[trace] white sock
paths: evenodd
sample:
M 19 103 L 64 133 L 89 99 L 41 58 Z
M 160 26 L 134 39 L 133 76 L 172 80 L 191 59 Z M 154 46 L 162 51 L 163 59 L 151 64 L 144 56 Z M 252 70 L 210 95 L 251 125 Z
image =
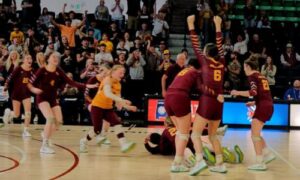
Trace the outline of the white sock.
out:
M 203 160 L 203 155 L 201 153 L 197 153 L 195 154 L 196 156 L 196 161 L 198 161 L 199 162 Z
M 221 165 L 223 162 L 223 155 L 222 154 L 218 154 L 217 156 L 216 154 L 216 165 Z
M 124 137 L 120 138 L 119 137 L 119 142 L 121 146 L 125 145 L 127 142 L 126 138 Z
M 260 164 L 263 162 L 263 156 L 261 155 L 257 155 L 256 157 L 256 161 L 259 165 Z
M 175 156 L 174 161 L 175 164 L 180 164 L 182 162 L 183 158 L 183 156 Z

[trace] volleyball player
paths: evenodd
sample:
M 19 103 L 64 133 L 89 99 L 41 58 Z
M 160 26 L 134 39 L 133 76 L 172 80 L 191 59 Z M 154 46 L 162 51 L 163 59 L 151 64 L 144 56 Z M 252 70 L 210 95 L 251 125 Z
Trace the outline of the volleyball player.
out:
M 261 134 L 264 124 L 269 121 L 272 116 L 273 112 L 273 102 L 268 82 L 268 80 L 258 71 L 259 67 L 258 58 L 254 56 L 250 56 L 244 63 L 244 70 L 247 77 L 248 75 L 248 81 L 250 86 L 250 90 L 246 91 L 242 91 L 232 90 L 230 95 L 236 96 L 240 96 L 247 97 L 254 96 L 254 102 L 247 103 L 248 106 L 256 105 L 256 109 L 253 116 L 251 124 L 251 135 L 255 150 L 256 154 L 256 163 L 248 167 L 249 170 L 263 171 L 267 169 L 266 163 L 270 162 L 276 158 L 274 154 L 267 148 L 266 143 L 264 139 Z
M 124 66 L 120 65 L 114 65 L 110 73 L 101 83 L 99 87 L 98 91 L 91 104 L 91 112 L 90 112 L 93 124 L 94 131 L 89 131 L 86 137 L 82 138 L 80 141 L 80 152 L 84 153 L 88 152 L 87 147 L 87 142 L 91 140 L 96 135 L 100 134 L 102 129 L 103 119 L 107 120 L 114 129 L 114 131 L 119 140 L 121 147 L 121 151 L 125 153 L 132 149 L 135 145 L 135 143 L 127 140 L 124 135 L 121 124 L 120 119 L 116 114 L 113 109 L 113 103 L 115 102 L 117 107 L 126 109 L 130 111 L 135 111 L 138 109 L 134 106 L 132 106 L 130 101 L 121 98 L 121 85 L 120 81 L 121 81 L 125 74 L 125 70 Z
M 7 79 L 4 86 L 4 91 L 11 87 L 11 96 L 13 108 L 14 116 L 13 122 L 21 122 L 21 113 L 20 115 L 21 108 L 21 104 L 23 104 L 24 112 L 25 110 L 24 129 L 22 135 L 24 137 L 31 137 L 31 135 L 28 130 L 30 124 L 31 118 L 31 93 L 27 87 L 27 85 L 30 79 L 33 74 L 32 63 L 32 59 L 31 55 L 25 55 L 21 66 L 17 66 L 10 75 Z
M 36 99 L 39 108 L 46 120 L 46 124 L 44 128 L 43 141 L 42 146 L 39 153 L 52 154 L 56 152 L 49 146 L 49 140 L 56 130 L 62 125 L 63 121 L 62 115 L 61 108 L 59 104 L 57 95 L 58 89 L 63 87 L 66 83 L 79 88 L 83 89 L 87 87 L 90 88 L 94 88 L 98 85 L 87 85 L 75 82 L 68 78 L 64 72 L 58 67 L 59 63 L 59 57 L 58 53 L 52 52 L 47 59 L 47 65 L 39 69 L 32 77 L 29 84 L 28 82 L 28 88 L 35 94 L 37 94 Z
M 108 65 L 101 65 L 99 69 L 99 73 L 95 76 L 90 78 L 87 82 L 87 84 L 96 84 L 96 83 L 100 84 L 103 79 L 109 74 L 111 67 Z M 103 127 L 101 132 L 102 133 L 96 136 L 96 140 L 97 144 L 102 145 L 100 144 L 110 145 L 111 143 L 109 139 L 108 140 L 107 135 L 110 125 L 106 120 L 103 120 Z M 84 93 L 86 106 L 89 112 L 91 111 L 91 104 L 93 99 L 97 93 L 98 89 L 92 89 L 86 88 L 85 95 Z
M 189 174 L 193 176 L 198 174 L 203 170 L 207 168 L 207 163 L 203 160 L 202 149 L 201 135 L 203 130 L 208 123 L 208 128 L 209 138 L 213 146 L 216 158 L 216 162 L 215 166 L 210 168 L 210 171 L 224 173 L 228 172 L 223 162 L 222 150 L 221 145 L 217 137 L 216 133 L 218 128 L 221 121 L 222 114 L 223 108 L 223 103 L 218 101 L 214 98 L 208 96 L 202 93 L 199 100 L 199 104 L 193 125 L 193 128 L 191 136 L 192 141 L 193 141 L 196 153 L 196 157 L 197 163 L 191 170 Z M 216 15 L 214 18 L 214 22 L 216 30 L 216 44 L 210 43 L 206 44 L 203 53 L 200 48 L 200 44 L 199 39 L 194 29 L 195 15 L 192 15 L 187 18 L 188 27 L 190 31 L 190 36 L 193 48 L 201 67 L 202 74 L 203 84 L 213 89 L 217 94 L 223 94 L 224 66 L 224 58 L 222 46 L 222 40 L 221 25 L 222 19 Z

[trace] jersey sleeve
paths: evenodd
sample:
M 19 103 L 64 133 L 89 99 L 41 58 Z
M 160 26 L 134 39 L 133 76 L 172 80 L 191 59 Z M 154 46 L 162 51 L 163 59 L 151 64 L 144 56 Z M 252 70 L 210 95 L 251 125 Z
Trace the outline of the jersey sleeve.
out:
M 42 79 L 42 75 L 44 71 L 44 68 L 41 68 L 37 70 L 35 74 L 34 73 L 30 79 L 30 83 L 34 86 L 37 86 L 35 85 L 39 84 L 40 80 Z
M 8 77 L 5 83 L 5 86 L 8 87 L 9 87 L 9 84 L 15 80 L 15 79 L 19 74 L 21 70 L 21 67 L 17 67 Z
M 191 30 L 190 33 L 190 38 L 192 45 L 192 47 L 197 58 L 200 65 L 201 65 L 205 62 L 205 58 L 203 53 L 200 47 L 200 43 L 199 38 L 195 30 Z
M 78 82 L 72 80 L 68 77 L 66 75 L 59 67 L 58 70 L 60 78 L 62 78 L 63 81 L 68 84 L 74 87 L 76 87 L 82 90 L 84 90 L 86 87 L 86 85 L 82 83 L 78 83 Z
M 254 76 L 249 76 L 248 79 L 250 87 L 250 88 L 249 92 L 250 96 L 255 96 L 257 95 L 257 91 L 258 87 L 257 89 L 258 85 L 257 78 Z
M 222 45 L 223 39 L 222 32 L 217 32 L 216 35 L 216 43 L 218 50 L 220 58 L 220 62 L 223 64 L 225 64 L 225 59 L 224 55 L 223 44 Z
M 89 96 L 89 92 L 90 92 L 89 88 L 85 88 L 84 95 L 85 97 Z M 92 80 L 96 77 L 93 77 L 89 78 L 86 84 L 94 84 L 92 82 L 94 81 Z

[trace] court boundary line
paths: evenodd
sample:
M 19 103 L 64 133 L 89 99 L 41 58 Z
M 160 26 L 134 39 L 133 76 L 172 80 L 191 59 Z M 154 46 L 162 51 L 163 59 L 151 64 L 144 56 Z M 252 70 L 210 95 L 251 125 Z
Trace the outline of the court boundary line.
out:
M 70 153 L 73 157 L 74 162 L 73 162 L 72 166 L 68 168 L 68 169 L 61 173 L 51 178 L 49 178 L 50 180 L 57 179 L 63 176 L 64 176 L 72 171 L 78 166 L 79 162 L 79 158 L 77 154 L 68 148 L 58 144 L 53 144 L 56 146 L 64 150 L 65 150 Z M 5 134 L 0 134 L 1 135 L 11 136 L 16 137 L 23 137 L 18 135 L 7 134 L 3 133 Z M 42 142 L 42 140 L 34 138 L 31 138 L 32 140 Z
M 0 141 L 0 145 L 1 144 L 7 145 L 12 147 L 20 153 L 22 158 L 21 159 L 19 162 L 21 163 L 19 164 L 23 164 L 27 159 L 27 156 L 25 152 L 25 151 L 18 147 L 8 142 L 4 141 Z
M 2 155 L 0 155 L 0 157 L 11 160 L 13 163 L 14 161 L 14 165 L 11 167 L 7 168 L 3 170 L 0 170 L 0 174 L 10 170 L 12 170 L 16 168 L 20 165 L 19 161 L 13 158 Z

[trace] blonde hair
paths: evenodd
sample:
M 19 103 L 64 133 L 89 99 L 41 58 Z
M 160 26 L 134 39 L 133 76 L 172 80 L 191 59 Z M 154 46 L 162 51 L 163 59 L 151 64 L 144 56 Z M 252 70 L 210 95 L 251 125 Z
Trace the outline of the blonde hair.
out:
M 45 55 L 41 52 L 40 52 L 36 54 L 36 60 L 39 67 L 41 67 L 45 65 L 46 63 L 46 59 Z M 42 64 L 41 59 L 44 58 L 44 64 Z
M 111 73 L 121 68 L 125 68 L 124 69 L 126 68 L 122 65 L 116 64 L 118 65 L 114 65 L 111 69 Z
M 16 62 L 14 64 L 15 67 L 14 68 L 18 66 L 19 66 L 20 60 L 20 54 L 16 51 L 11 51 L 5 63 L 5 67 L 8 72 L 10 68 L 13 63 L 11 59 L 13 54 L 16 54 L 17 55 Z

